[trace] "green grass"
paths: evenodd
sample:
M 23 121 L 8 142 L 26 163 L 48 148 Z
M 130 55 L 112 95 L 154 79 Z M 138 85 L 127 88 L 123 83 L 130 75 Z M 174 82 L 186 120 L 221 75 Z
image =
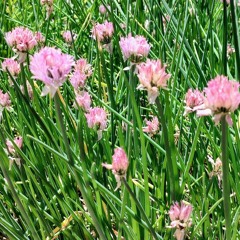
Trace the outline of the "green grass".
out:
M 10 94 L 12 105 L 12 111 L 4 110 L 0 126 L 0 233 L 8 239 L 60 239 L 133 239 L 173 239 L 174 230 L 167 228 L 170 223 L 168 212 L 173 201 L 185 200 L 193 205 L 192 224 L 187 233 L 186 239 L 226 239 L 222 189 L 216 177 L 210 178 L 208 174 L 214 170 L 208 160 L 208 155 L 214 159 L 221 156 L 221 127 L 215 126 L 211 117 L 197 118 L 194 113 L 183 117 L 185 94 L 189 88 L 197 88 L 203 90 L 209 80 L 222 73 L 232 79 L 240 80 L 239 49 L 239 31 L 240 7 L 225 6 L 225 19 L 223 2 L 217 0 L 205 1 L 164 1 L 153 0 L 99 1 L 59 0 L 54 2 L 54 11 L 50 18 L 46 19 L 45 10 L 38 0 L 5 0 L 0 2 L 0 61 L 15 55 L 6 43 L 3 35 L 17 26 L 24 26 L 34 31 L 40 31 L 46 38 L 45 45 L 59 48 L 65 53 L 71 54 L 76 60 L 84 56 L 93 67 L 93 73 L 87 83 L 87 89 L 92 96 L 93 106 L 102 106 L 108 111 L 108 126 L 99 142 L 96 131 L 89 129 L 83 111 L 73 108 L 74 98 L 74 91 L 68 79 L 54 98 L 40 96 L 43 84 L 32 79 L 28 63 L 24 64 L 21 74 L 14 80 L 14 84 L 10 86 L 8 73 L 0 71 L 0 89 Z M 130 62 L 124 62 L 119 45 L 120 37 L 128 34 L 145 36 L 152 47 L 148 58 L 155 59 L 160 58 L 167 66 L 167 72 L 171 74 L 167 91 L 160 90 L 159 104 L 148 105 L 147 91 L 137 91 L 138 79 L 132 71 L 124 71 Z M 230 172 L 229 176 L 231 213 L 230 233 L 233 239 L 240 239 L 239 222 L 240 183 L 239 179 L 240 165 L 239 110 L 232 114 L 233 123 L 227 134 L 227 147 Z M 101 164 L 105 162 L 112 163 L 113 148 L 122 146 L 126 150 L 130 163 L 125 184 L 115 192 L 116 181 L 113 173 L 102 168 Z M 94 24 L 106 20 L 114 22 L 113 53 L 98 50 L 96 42 L 91 38 L 91 30 Z M 18 155 L 21 159 L 21 168 L 15 164 L 9 171 L 9 157 L 5 150 L 6 139 L 13 140 L 16 135 L 23 135 L 23 146 L 21 150 L 15 146 Z M 152 138 L 142 131 L 145 122 L 152 114 L 160 118 L 160 132 Z M 70 30 L 78 35 L 72 46 L 65 44 L 61 34 L 66 30 Z M 20 87 L 28 80 L 34 88 L 32 101 L 22 93 Z M 99 15 L 99 4 L 112 6 L 107 16 Z M 226 51 L 228 42 L 235 48 L 235 53 L 227 56 Z M 149 27 L 145 28 L 145 20 L 150 22 Z M 30 56 L 39 49 L 29 52 Z M 163 23 L 168 14 L 169 20 Z

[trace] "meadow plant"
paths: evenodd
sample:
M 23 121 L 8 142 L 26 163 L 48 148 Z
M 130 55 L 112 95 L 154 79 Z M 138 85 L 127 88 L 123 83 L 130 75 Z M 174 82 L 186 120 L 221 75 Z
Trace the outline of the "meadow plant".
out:
M 240 70 L 239 1 L 170 1 L 163 0 L 129 1 L 91 0 L 86 1 L 66 0 L 12 0 L 0 1 L 1 17 L 0 60 L 1 64 L 0 85 L 0 239 L 43 239 L 110 240 L 212 239 L 227 240 L 240 239 L 239 225 L 240 213 L 240 166 L 239 162 L 240 148 L 240 117 L 239 113 L 240 99 Z
M 37 53 L 31 58 L 30 69 L 33 75 L 33 78 L 42 81 L 45 85 L 42 91 L 42 97 L 49 93 L 52 98 L 58 89 L 66 80 L 67 76 L 70 72 L 72 67 L 74 64 L 73 57 L 69 55 L 63 53 L 58 49 L 48 47 L 44 47 Z

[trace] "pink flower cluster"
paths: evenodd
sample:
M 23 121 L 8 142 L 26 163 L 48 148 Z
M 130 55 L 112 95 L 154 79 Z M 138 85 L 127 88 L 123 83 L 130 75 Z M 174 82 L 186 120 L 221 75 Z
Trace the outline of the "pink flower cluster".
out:
M 137 36 L 133 37 L 130 33 L 127 37 L 121 37 L 119 44 L 123 55 L 124 60 L 128 60 L 133 63 L 138 63 L 142 61 L 148 54 L 150 50 L 150 46 L 147 41 L 143 36 Z
M 110 43 L 113 35 L 114 31 L 113 23 L 111 22 L 106 21 L 102 24 L 98 23 L 93 27 L 92 31 L 92 35 L 93 39 L 94 39 L 102 43 L 102 44 L 106 44 Z
M 7 140 L 6 143 L 8 151 L 11 155 L 15 155 L 15 148 L 12 142 L 13 141 Z M 23 140 L 21 136 L 17 136 L 19 137 L 15 137 L 14 140 L 15 145 L 20 149 L 22 148 Z
M 11 102 L 10 97 L 8 93 L 3 93 L 3 92 L 0 88 L 0 122 L 2 118 L 2 114 L 5 107 L 7 110 L 11 110 L 10 109 Z
M 53 0 L 41 0 L 41 5 L 45 5 L 46 7 L 47 14 L 46 19 L 48 19 L 53 11 Z
M 11 101 L 8 93 L 3 93 L 2 89 L 1 91 L 0 89 L 0 108 L 9 107 L 11 105 Z
M 8 71 L 13 77 L 18 75 L 20 72 L 21 71 L 20 66 L 18 62 L 11 58 L 9 58 L 5 59 L 2 63 L 2 70 L 6 72 Z
M 194 108 L 203 104 L 204 102 L 204 97 L 203 93 L 198 90 L 195 90 L 189 89 L 187 93 L 186 92 L 185 101 L 186 106 L 185 109 L 184 116 L 189 113 L 194 111 Z
M 138 89 L 148 90 L 148 99 L 151 104 L 155 103 L 156 98 L 159 94 L 159 89 L 162 88 L 167 88 L 167 82 L 171 75 L 167 74 L 165 70 L 166 66 L 162 64 L 160 60 L 152 60 L 148 59 L 145 63 L 142 63 L 137 66 L 138 76 L 140 83 L 138 87 Z
M 177 202 L 172 205 L 169 212 L 169 216 L 171 220 L 170 228 L 176 228 L 175 234 L 174 235 L 177 240 L 182 240 L 184 239 L 185 231 L 186 228 L 191 226 L 191 223 L 190 216 L 192 212 L 192 206 L 190 205 L 185 204 L 182 200 L 180 205 L 178 202 Z
M 110 11 L 111 9 L 109 5 L 108 4 L 107 8 L 103 5 L 101 5 L 100 4 L 99 9 L 100 14 L 104 15 L 105 13 L 107 16 L 107 9 Z
M 202 116 L 213 115 L 213 120 L 217 125 L 223 116 L 229 125 L 232 125 L 231 113 L 238 109 L 240 102 L 240 94 L 239 89 L 240 85 L 237 81 L 228 80 L 228 78 L 224 76 L 217 76 L 217 77 L 208 82 L 207 86 L 204 90 L 205 97 L 203 104 L 194 108 L 197 112 L 197 116 Z
M 34 78 L 43 82 L 45 85 L 42 92 L 42 97 L 49 93 L 52 98 L 54 96 L 58 88 L 63 84 L 66 79 L 67 75 L 69 74 L 74 63 L 73 57 L 69 55 L 61 53 L 61 50 L 49 47 L 43 47 L 39 52 L 34 54 L 34 55 L 31 59 L 30 66 L 30 70 L 32 73 Z
M 113 160 L 112 164 L 102 163 L 102 166 L 110 170 L 112 170 L 112 172 L 115 176 L 117 182 L 117 186 L 115 190 L 116 191 L 121 185 L 121 178 L 126 178 L 126 173 L 128 168 L 129 162 L 126 154 L 124 150 L 124 149 L 119 147 L 114 150 L 114 153 L 112 157 Z
M 9 165 L 9 170 L 11 170 L 13 163 L 16 162 L 16 163 L 20 168 L 21 164 L 21 159 L 19 158 L 17 153 L 16 153 L 14 145 L 15 144 L 19 149 L 21 149 L 23 144 L 23 138 L 20 136 L 18 136 L 14 138 L 14 144 L 13 143 L 13 142 L 7 139 L 6 143 L 7 149 L 7 153 L 10 154 L 9 159 L 10 160 Z
M 65 42 L 70 44 L 75 40 L 77 36 L 73 33 L 70 33 L 72 32 L 68 30 L 64 32 L 63 33 L 62 35 Z
M 151 136 L 156 134 L 159 130 L 159 122 L 157 117 L 153 117 L 152 121 L 147 120 L 146 123 L 147 126 L 143 128 L 143 132 L 149 133 L 150 135 Z
M 81 92 L 77 92 L 76 95 L 76 101 L 77 105 L 81 108 L 86 112 L 88 112 L 90 110 L 91 102 L 91 98 L 90 94 L 86 91 L 79 91 Z M 75 106 L 76 108 L 76 105 Z
M 22 27 L 17 27 L 11 31 L 6 33 L 5 36 L 6 41 L 9 46 L 13 48 L 13 49 L 19 56 L 19 61 L 22 62 L 25 60 L 26 56 L 26 52 L 27 52 L 32 49 L 37 45 L 37 42 L 35 36 L 32 31 L 26 28 Z
M 96 128 L 97 130 L 98 135 L 98 139 L 100 140 L 102 136 L 102 130 L 104 130 L 106 128 L 107 124 L 107 115 L 104 109 L 99 107 L 93 107 L 95 108 L 90 108 L 88 113 L 85 114 L 87 121 L 89 129 L 90 128 Z
M 81 89 L 85 87 L 85 85 L 87 78 L 91 76 L 92 72 L 92 67 L 89 63 L 88 65 L 87 59 L 82 58 L 78 60 L 77 60 L 75 65 L 74 72 L 70 79 L 70 81 L 75 90 Z

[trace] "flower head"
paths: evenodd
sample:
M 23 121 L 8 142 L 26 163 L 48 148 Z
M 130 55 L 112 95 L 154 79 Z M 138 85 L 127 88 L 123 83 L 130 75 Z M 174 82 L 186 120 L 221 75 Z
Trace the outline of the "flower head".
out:
M 198 106 L 202 105 L 204 102 L 204 97 L 203 93 L 198 90 L 195 90 L 189 89 L 186 94 L 185 99 L 185 101 L 186 105 L 184 115 L 185 115 L 190 112 L 191 112 L 195 111 L 193 109 Z
M 169 211 L 169 215 L 171 222 L 170 228 L 177 228 L 177 229 L 174 235 L 175 236 L 177 240 L 181 240 L 184 238 L 185 230 L 186 228 L 191 226 L 191 223 L 190 216 L 192 212 L 192 207 L 189 203 L 189 205 L 186 205 L 182 200 L 180 204 L 177 202 L 172 205 Z
M 159 130 L 159 122 L 157 117 L 153 117 L 152 121 L 147 120 L 146 123 L 147 126 L 143 128 L 143 132 L 150 133 L 148 134 L 152 135 L 156 134 Z
M 11 155 L 15 155 L 15 149 L 13 144 L 12 141 L 8 140 L 7 139 L 6 143 L 8 151 Z M 19 149 L 20 149 L 22 148 L 23 140 L 21 136 L 16 137 L 14 138 L 14 142 Z
M 148 54 L 150 50 L 150 46 L 144 36 L 137 36 L 133 37 L 130 33 L 127 37 L 121 37 L 119 44 L 123 55 L 124 60 L 130 60 L 130 62 L 134 63 L 138 63 L 142 61 Z
M 87 119 L 88 127 L 91 128 L 97 128 L 98 134 L 98 138 L 99 140 L 102 136 L 102 130 L 104 130 L 106 128 L 107 124 L 107 115 L 104 109 L 99 107 L 93 107 L 95 108 L 90 108 L 88 113 L 85 114 L 85 115 Z
M 27 52 L 32 49 L 37 45 L 37 42 L 35 37 L 32 31 L 27 28 L 21 27 L 17 27 L 11 31 L 6 33 L 5 36 L 6 41 L 9 46 L 12 47 L 13 51 L 17 52 L 17 53 L 19 56 L 19 62 L 23 62 L 25 60 L 26 56 L 26 52 Z
M 42 97 L 50 93 L 50 96 L 53 97 L 57 90 L 65 81 L 67 76 L 71 70 L 71 68 L 74 64 L 73 57 L 69 55 L 61 53 L 61 50 L 49 47 L 43 47 L 39 52 L 34 54 L 34 55 L 31 59 L 30 66 L 30 70 L 32 73 L 34 78 L 43 82 L 45 86 L 42 92 Z
M 108 4 L 106 8 L 102 3 L 99 7 L 99 13 L 103 15 L 108 15 L 107 8 L 110 12 L 111 10 L 110 4 L 109 6 Z
M 106 44 L 110 43 L 113 35 L 114 31 L 113 23 L 111 22 L 106 21 L 102 24 L 98 23 L 93 27 L 92 31 L 92 35 L 93 39 L 94 39 L 102 43 L 102 44 Z
M 240 95 L 239 88 L 240 84 L 236 81 L 228 80 L 228 78 L 224 76 L 218 76 L 212 80 L 208 82 L 207 86 L 204 90 L 205 96 L 204 104 L 200 106 L 194 108 L 194 110 L 197 110 L 197 115 L 202 116 L 213 115 L 213 119 L 216 124 L 218 124 L 222 117 L 225 117 L 229 125 L 232 125 L 232 120 L 230 114 L 236 110 L 239 106 L 240 102 Z
M 3 107 L 8 107 L 12 104 L 11 103 L 10 97 L 8 93 L 3 93 L 2 89 L 1 91 L 0 89 L 0 108 Z
M 65 42 L 70 44 L 76 39 L 76 35 L 74 33 L 70 33 L 72 32 L 68 30 L 64 32 L 63 33 L 62 35 Z
M 37 42 L 37 43 L 41 44 L 41 43 L 45 42 L 45 38 L 42 34 L 41 32 L 36 32 L 35 34 L 35 38 Z
M 53 0 L 41 0 L 41 5 L 47 6 L 46 7 L 47 14 L 46 19 L 48 19 L 53 11 Z
M 128 167 L 129 164 L 127 156 L 124 150 L 124 149 L 119 147 L 114 150 L 114 153 L 112 157 L 113 161 L 112 164 L 103 163 L 102 166 L 108 169 L 112 170 L 112 171 L 115 176 L 117 183 L 117 187 L 115 190 L 115 191 L 120 187 L 121 183 L 121 178 L 126 178 L 126 174 Z
M 11 109 L 10 104 L 11 106 L 11 102 L 10 97 L 8 93 L 3 93 L 3 92 L 0 88 L 0 122 L 2 118 L 2 113 L 5 107 L 8 111 L 9 110 Z
M 20 70 L 20 64 L 18 62 L 11 58 L 9 58 L 5 59 L 2 63 L 2 70 L 7 72 L 8 70 L 9 72 L 12 76 L 17 76 L 20 72 L 21 68 Z
M 72 85 L 76 90 L 79 88 L 84 88 L 87 78 L 91 76 L 92 72 L 92 68 L 90 64 L 88 64 L 86 59 L 82 58 L 77 61 L 76 62 L 74 72 L 70 79 L 70 81 Z
M 76 97 L 76 101 L 77 105 L 81 108 L 86 112 L 88 112 L 90 108 L 91 104 L 91 97 L 89 93 L 85 91 L 80 91 L 82 92 L 77 92 Z
M 142 63 L 137 66 L 138 73 L 138 77 L 140 82 L 140 84 L 138 87 L 138 89 L 148 90 L 148 99 L 150 103 L 154 103 L 156 99 L 159 94 L 159 89 L 162 88 L 166 89 L 167 87 L 167 82 L 171 75 L 167 74 L 165 70 L 166 66 L 162 64 L 160 60 L 153 60 L 147 59 L 146 63 Z

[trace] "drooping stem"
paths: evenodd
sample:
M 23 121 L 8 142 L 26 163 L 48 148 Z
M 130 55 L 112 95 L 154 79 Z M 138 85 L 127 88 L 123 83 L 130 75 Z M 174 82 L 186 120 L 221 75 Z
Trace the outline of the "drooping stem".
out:
M 225 117 L 222 117 L 221 122 L 222 137 L 221 139 L 222 159 L 223 179 L 223 196 L 224 214 L 225 218 L 226 234 L 226 240 L 231 240 L 231 213 L 230 194 L 230 188 L 229 179 L 228 174 L 229 176 L 229 164 L 228 157 L 227 144 L 227 140 L 228 126 Z

